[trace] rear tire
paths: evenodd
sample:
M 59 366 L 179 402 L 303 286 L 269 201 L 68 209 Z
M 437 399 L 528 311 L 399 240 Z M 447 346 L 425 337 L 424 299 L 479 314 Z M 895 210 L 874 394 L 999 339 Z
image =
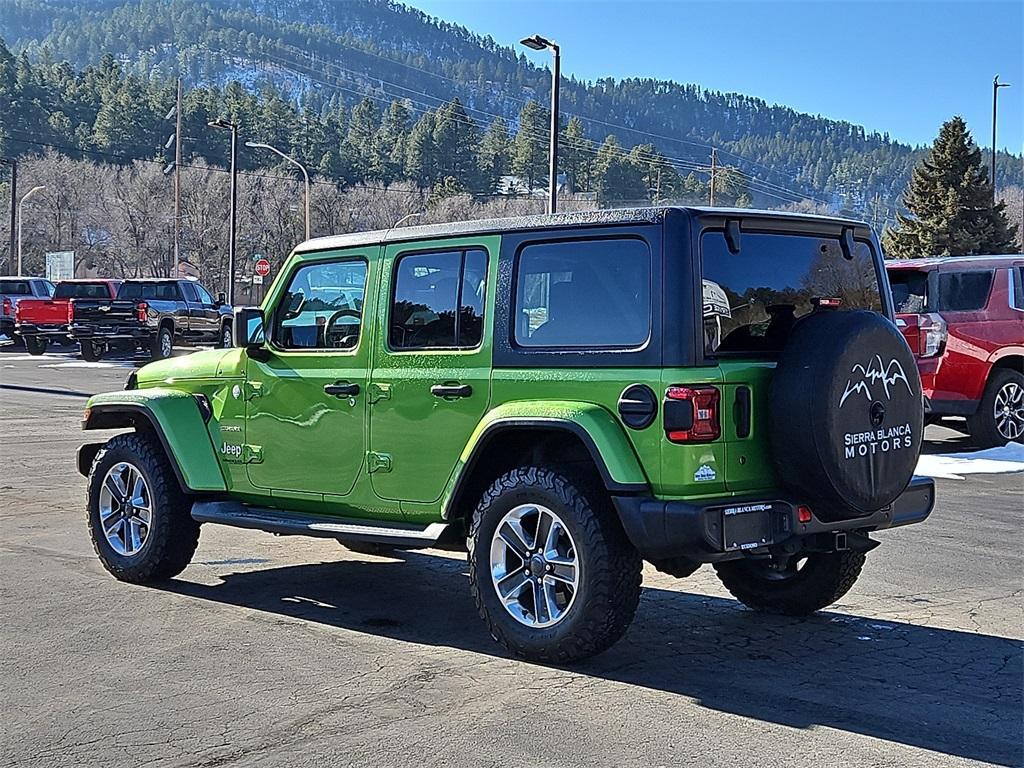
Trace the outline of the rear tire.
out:
M 1011 441 L 1024 442 L 1024 374 L 1011 369 L 993 369 L 976 413 L 967 419 L 968 432 L 977 446 L 983 448 L 1002 446 Z
M 640 596 L 642 560 L 625 534 L 603 489 L 554 469 L 523 466 L 505 473 L 486 490 L 474 513 L 468 539 L 470 583 L 475 603 L 492 636 L 516 656 L 543 663 L 569 663 L 600 653 L 616 642 L 631 624 Z
M 793 616 L 809 615 L 835 602 L 848 592 L 859 576 L 865 560 L 865 554 L 860 552 L 843 551 L 827 553 L 811 553 L 802 562 L 802 567 L 795 568 L 796 557 L 791 559 L 792 569 L 787 571 L 776 571 L 771 569 L 767 560 L 742 559 L 717 563 L 714 567 L 721 582 L 734 597 L 748 607 L 761 612 Z
M 48 345 L 48 340 L 44 338 L 39 338 L 32 336 L 25 336 L 24 339 L 27 352 L 31 355 L 36 356 L 41 356 L 47 351 Z
M 101 359 L 105 351 L 104 346 L 100 343 L 89 341 L 84 341 L 80 343 L 80 354 L 84 361 L 94 362 Z
M 173 333 L 171 329 L 165 325 L 161 327 L 153 338 L 151 344 L 150 352 L 153 360 L 158 360 L 170 357 L 173 351 Z
M 88 527 L 94 548 L 104 568 L 119 580 L 134 583 L 146 583 L 164 580 L 179 574 L 189 563 L 197 547 L 200 527 L 190 514 L 190 502 L 181 490 L 169 461 L 160 444 L 153 436 L 142 433 L 129 433 L 113 437 L 97 454 L 89 475 L 87 498 Z M 130 494 L 118 491 L 129 485 Z

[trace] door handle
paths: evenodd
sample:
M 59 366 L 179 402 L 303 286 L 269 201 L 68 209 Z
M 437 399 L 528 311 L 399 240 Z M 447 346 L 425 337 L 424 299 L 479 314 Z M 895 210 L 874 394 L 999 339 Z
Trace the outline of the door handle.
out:
M 337 383 L 325 385 L 323 389 L 325 393 L 339 398 L 346 397 L 351 397 L 359 394 L 360 390 L 360 385 L 356 383 L 338 382 Z
M 472 395 L 472 387 L 467 384 L 456 384 L 452 385 L 438 384 L 434 384 L 430 390 L 432 395 L 441 398 L 464 398 Z

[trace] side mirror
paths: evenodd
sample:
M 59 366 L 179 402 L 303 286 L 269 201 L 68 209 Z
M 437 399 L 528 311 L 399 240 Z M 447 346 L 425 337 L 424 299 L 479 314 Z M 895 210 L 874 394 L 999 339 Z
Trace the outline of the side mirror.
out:
M 227 302 L 227 297 L 225 292 L 218 292 L 216 299 L 218 305 L 225 305 Z
M 264 316 L 262 310 L 258 307 L 240 307 L 235 310 L 233 323 L 235 342 L 235 346 L 250 349 L 263 347 L 265 343 Z

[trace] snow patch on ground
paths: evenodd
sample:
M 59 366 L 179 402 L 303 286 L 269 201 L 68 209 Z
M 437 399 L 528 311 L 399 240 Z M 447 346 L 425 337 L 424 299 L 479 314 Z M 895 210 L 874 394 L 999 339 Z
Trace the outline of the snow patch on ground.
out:
M 987 474 L 1024 472 L 1024 445 L 1012 443 L 1002 447 L 966 453 L 958 453 L 934 455 L 921 455 L 915 474 L 943 479 L 963 480 L 966 474 Z
M 108 362 L 71 361 L 67 362 L 50 364 L 45 364 L 38 366 L 41 368 L 130 368 L 135 366 L 131 363 L 127 362 Z

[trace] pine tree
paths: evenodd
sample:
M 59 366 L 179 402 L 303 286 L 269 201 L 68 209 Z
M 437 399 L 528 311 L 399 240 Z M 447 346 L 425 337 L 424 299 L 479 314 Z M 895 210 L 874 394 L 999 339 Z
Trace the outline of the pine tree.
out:
M 359 102 L 352 111 L 344 144 L 344 150 L 351 161 L 354 174 L 359 182 L 373 178 L 374 170 L 377 165 L 376 158 L 375 136 L 382 120 L 380 110 L 372 99 L 366 98 Z
M 560 167 L 566 175 L 570 192 L 574 193 L 578 191 L 589 191 L 591 187 L 592 166 L 594 155 L 594 143 L 587 137 L 583 121 L 578 117 L 573 115 L 564 129 L 560 138 Z
M 436 119 L 434 111 L 427 111 L 420 118 L 411 131 L 407 142 L 405 162 L 405 175 L 422 188 L 432 187 L 438 179 L 436 154 L 434 142 L 434 130 Z
M 479 143 L 479 133 L 474 122 L 468 115 L 459 99 L 456 98 L 437 109 L 433 135 L 436 156 L 441 159 L 437 169 L 440 176 L 455 178 L 464 190 L 475 190 L 480 187 L 479 172 L 476 157 L 477 148 Z
M 935 255 L 961 255 L 1003 253 L 1012 248 L 1016 227 L 1011 227 L 1005 214 L 1005 203 L 992 204 L 992 187 L 978 147 L 974 144 L 963 118 L 956 116 L 944 124 L 930 151 L 913 170 L 911 181 L 903 195 L 903 203 L 910 215 L 897 214 L 897 226 L 884 232 L 883 247 L 889 257 L 911 258 Z
M 526 181 L 528 191 L 531 192 L 538 186 L 537 182 L 545 178 L 547 167 L 548 134 L 547 113 L 537 102 L 529 100 L 519 113 L 517 132 L 512 145 L 512 172 Z
M 388 185 L 403 175 L 411 111 L 408 106 L 403 102 L 397 100 L 392 102 L 375 137 L 374 176 Z
M 497 191 L 501 178 L 509 173 L 511 162 L 511 141 L 506 121 L 499 117 L 494 120 L 481 140 L 478 156 L 482 182 L 488 193 Z
M 642 172 L 624 151 L 615 135 L 609 135 L 598 151 L 594 163 L 595 185 L 598 206 L 604 208 L 619 205 L 644 203 L 647 199 L 648 191 L 645 185 Z

